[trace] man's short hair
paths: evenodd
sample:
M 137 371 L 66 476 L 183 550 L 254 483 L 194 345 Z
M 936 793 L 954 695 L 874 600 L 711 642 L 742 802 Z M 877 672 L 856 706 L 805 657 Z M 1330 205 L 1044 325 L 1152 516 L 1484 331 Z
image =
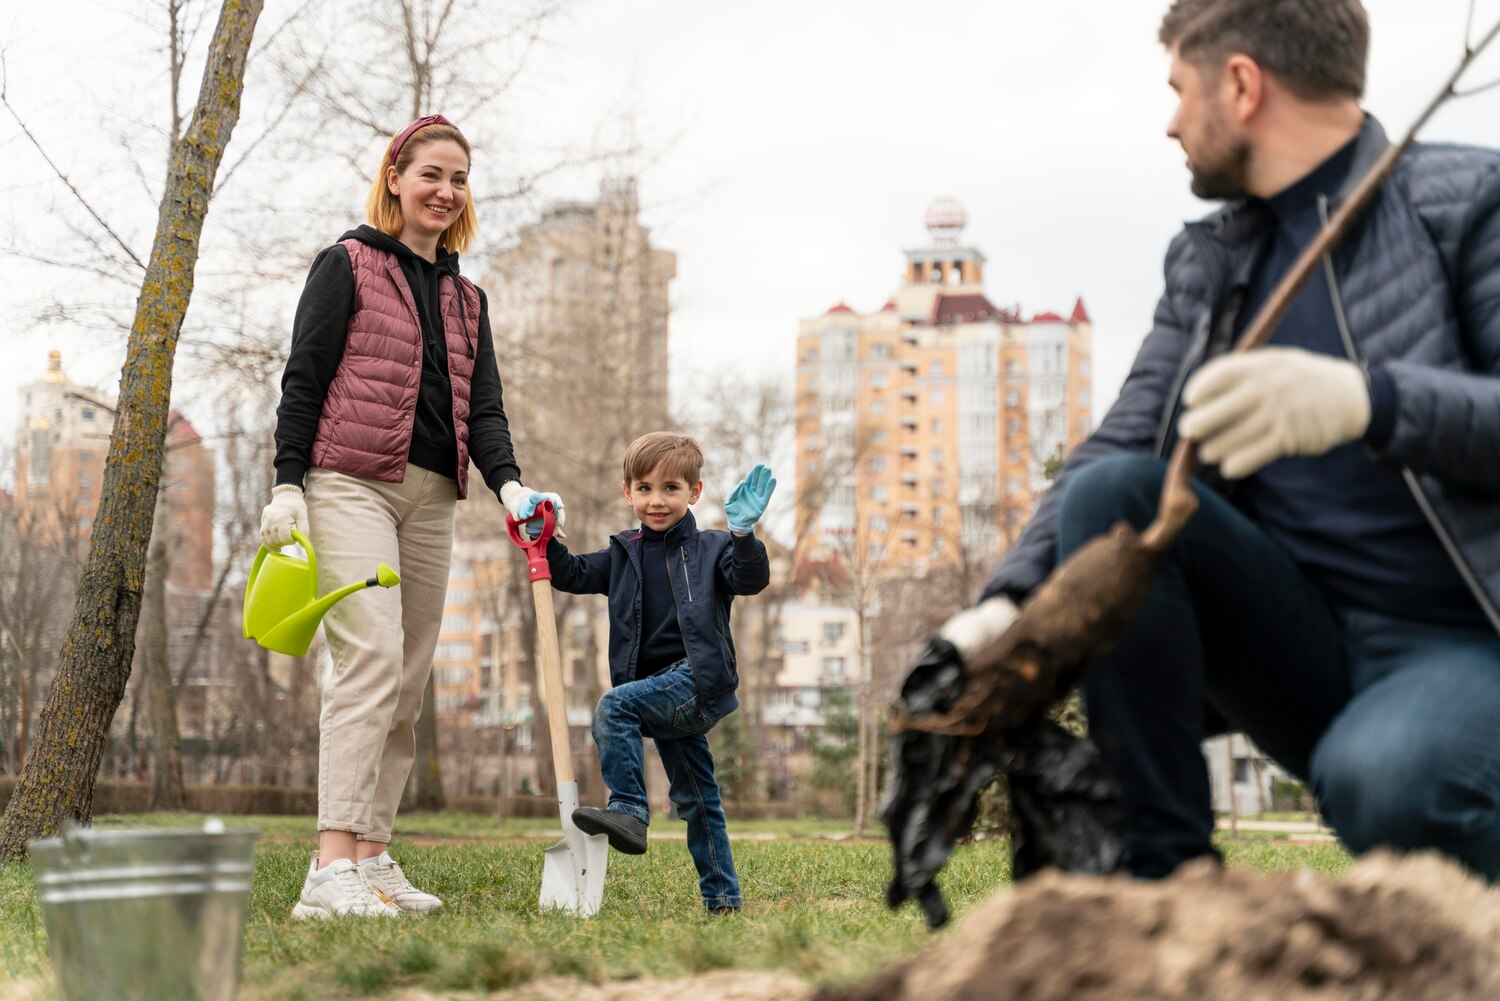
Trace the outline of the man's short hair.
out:
M 1161 21 L 1159 40 L 1170 51 L 1175 45 L 1180 58 L 1196 65 L 1218 65 L 1235 52 L 1248 56 L 1297 96 L 1310 101 L 1363 96 L 1370 27 L 1361 0 L 1175 0 Z
M 667 475 L 677 476 L 690 485 L 699 482 L 704 459 L 700 445 L 693 437 L 669 432 L 650 432 L 639 437 L 627 448 L 624 458 L 624 479 L 627 484 L 633 484 L 663 465 Z

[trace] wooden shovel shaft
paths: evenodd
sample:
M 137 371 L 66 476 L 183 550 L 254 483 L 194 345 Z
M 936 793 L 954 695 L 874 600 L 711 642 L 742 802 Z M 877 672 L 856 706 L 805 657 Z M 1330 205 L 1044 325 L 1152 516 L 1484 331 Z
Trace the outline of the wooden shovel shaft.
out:
M 566 704 L 550 581 L 539 580 L 531 582 L 537 622 L 538 679 L 546 709 L 556 781 L 559 785 L 575 782 L 568 727 Z

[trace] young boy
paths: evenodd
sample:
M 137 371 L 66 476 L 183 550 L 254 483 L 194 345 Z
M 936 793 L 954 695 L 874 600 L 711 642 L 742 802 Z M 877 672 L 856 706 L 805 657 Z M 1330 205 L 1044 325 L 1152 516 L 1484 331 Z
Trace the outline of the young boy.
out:
M 636 439 L 625 452 L 623 490 L 641 526 L 612 537 L 606 550 L 574 557 L 555 537 L 547 551 L 554 589 L 577 594 L 607 593 L 610 617 L 609 661 L 613 686 L 598 702 L 592 729 L 609 795 L 608 809 L 580 808 L 571 815 L 580 831 L 606 834 L 613 849 L 630 854 L 644 854 L 651 812 L 644 784 L 643 737 L 653 738 L 670 782 L 670 798 L 687 824 L 687 843 L 697 869 L 704 906 L 711 913 L 731 913 L 743 906 L 740 886 L 734 867 L 706 733 L 738 706 L 736 660 L 729 626 L 732 597 L 759 593 L 769 582 L 769 563 L 764 546 L 751 534 L 776 485 L 768 467 L 757 465 L 724 504 L 730 531 L 699 531 L 689 507 L 700 498 L 703 456 L 697 441 L 687 436 L 657 431 Z

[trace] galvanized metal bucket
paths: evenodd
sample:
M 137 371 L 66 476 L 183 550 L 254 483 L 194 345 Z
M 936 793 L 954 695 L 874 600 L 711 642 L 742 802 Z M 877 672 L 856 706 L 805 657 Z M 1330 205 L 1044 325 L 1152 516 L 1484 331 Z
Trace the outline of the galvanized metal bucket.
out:
M 68 1001 L 229 1001 L 235 996 L 253 866 L 254 829 L 228 830 L 214 817 L 200 830 L 101 830 L 67 826 L 61 836 L 31 842 L 29 849 L 60 994 Z

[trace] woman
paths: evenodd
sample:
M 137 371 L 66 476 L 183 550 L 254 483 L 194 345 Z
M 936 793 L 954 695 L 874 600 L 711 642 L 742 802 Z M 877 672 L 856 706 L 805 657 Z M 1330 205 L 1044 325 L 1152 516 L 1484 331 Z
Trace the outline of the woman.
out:
M 321 694 L 317 850 L 293 913 L 295 917 L 383 916 L 436 911 L 442 901 L 415 888 L 387 852 L 397 808 L 415 756 L 414 729 L 439 632 L 450 565 L 456 501 L 465 497 L 470 459 L 513 517 L 529 518 L 544 495 L 522 487 L 506 419 L 484 293 L 459 274 L 458 253 L 471 246 L 477 219 L 469 191 L 470 145 L 453 123 L 436 114 L 414 120 L 389 143 L 367 201 L 368 224 L 348 232 L 315 259 L 297 309 L 277 417 L 276 483 L 262 519 L 261 542 L 271 548 L 288 544 L 293 527 L 308 534 L 316 547 L 320 593 L 367 574 L 381 560 L 393 566 L 403 578 L 397 589 L 371 589 L 333 606 L 323 621 L 334 669 Z

